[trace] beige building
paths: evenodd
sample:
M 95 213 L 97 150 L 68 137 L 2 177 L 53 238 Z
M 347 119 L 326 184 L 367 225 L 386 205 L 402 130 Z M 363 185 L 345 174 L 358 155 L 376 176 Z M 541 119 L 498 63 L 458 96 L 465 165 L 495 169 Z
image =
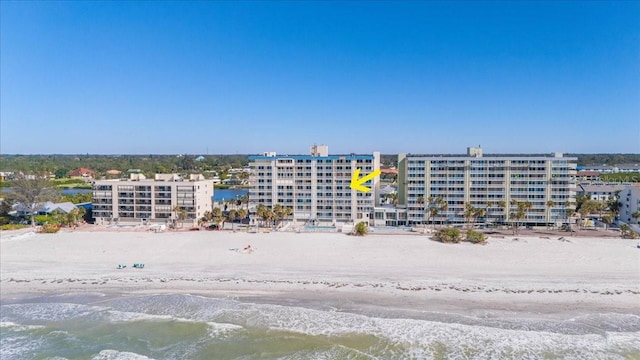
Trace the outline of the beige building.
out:
M 505 223 L 509 221 L 509 215 L 512 210 L 509 204 L 514 200 L 520 202 L 528 201 L 532 203 L 532 209 L 528 212 L 524 222 L 529 225 L 541 225 L 566 221 L 566 209 L 575 203 L 576 188 L 575 179 L 577 158 L 564 157 L 559 152 L 549 156 L 484 156 L 480 147 L 467 148 L 467 156 L 424 156 L 400 154 L 398 159 L 399 167 L 398 184 L 398 200 L 399 206 L 407 209 L 407 225 L 424 223 L 430 206 L 429 199 L 441 198 L 447 203 L 447 210 L 440 212 L 435 219 L 428 219 L 435 222 L 464 223 L 465 204 L 470 203 L 473 207 L 487 210 L 484 217 L 478 221 L 488 223 Z M 507 205 L 503 208 L 499 205 L 503 202 Z
M 379 177 L 364 183 L 373 190 L 367 193 L 350 189 L 351 178 L 356 169 L 360 169 L 360 177 L 364 176 L 380 168 L 380 154 L 376 152 L 370 155 L 329 155 L 328 147 L 324 145 L 315 145 L 311 147 L 310 155 L 278 155 L 274 152 L 266 152 L 261 155 L 249 157 L 251 169 L 250 181 L 251 189 L 249 195 L 250 206 L 254 208 L 261 204 L 270 208 L 277 204 L 292 208 L 294 221 L 311 224 L 334 225 L 338 226 L 347 222 L 357 222 L 362 221 L 369 223 L 378 192 Z
M 141 174 L 131 174 L 130 179 L 99 180 L 93 183 L 93 217 L 97 223 L 167 223 L 172 221 L 177 217 L 173 209 L 178 206 L 187 211 L 187 219 L 185 223 L 197 224 L 197 219 L 203 217 L 205 211 L 212 211 L 213 183 L 200 175 L 191 174 L 186 179 L 176 174 L 156 174 L 154 179 L 147 179 Z

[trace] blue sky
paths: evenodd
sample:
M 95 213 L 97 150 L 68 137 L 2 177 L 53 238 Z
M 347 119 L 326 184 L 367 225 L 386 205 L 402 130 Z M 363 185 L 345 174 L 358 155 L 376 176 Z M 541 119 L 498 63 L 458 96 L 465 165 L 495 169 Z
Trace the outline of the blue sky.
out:
M 163 2 L 0 1 L 0 152 L 4 154 L 79 153 L 104 154 L 211 154 L 256 153 L 269 150 L 281 153 L 307 153 L 310 144 L 328 144 L 331 153 L 399 153 L 463 153 L 467 146 L 482 145 L 486 153 L 545 153 L 554 151 L 580 153 L 640 153 L 640 1 L 601 2 L 465 2 Z

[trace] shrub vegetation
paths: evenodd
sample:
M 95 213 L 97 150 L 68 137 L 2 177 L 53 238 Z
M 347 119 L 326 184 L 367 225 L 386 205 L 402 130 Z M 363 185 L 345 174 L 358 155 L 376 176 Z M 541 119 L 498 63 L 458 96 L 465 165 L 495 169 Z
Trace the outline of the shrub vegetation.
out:
M 487 237 L 486 235 L 480 232 L 469 229 L 468 231 L 467 229 L 465 241 L 467 241 L 475 244 L 479 243 L 483 243 L 486 241 Z
M 29 226 L 30 225 L 18 224 L 2 224 L 4 225 L 0 225 L 0 230 L 15 230 L 25 228 Z
M 46 224 L 42 226 L 39 232 L 42 233 L 57 233 L 60 229 L 60 225 L 56 225 Z
M 461 233 L 459 229 L 451 227 L 449 227 L 438 230 L 434 236 L 435 240 L 445 243 L 459 243 L 462 239 Z
M 363 236 L 367 234 L 368 232 L 368 228 L 366 224 L 367 223 L 361 222 L 357 223 L 354 230 L 354 234 L 358 236 Z

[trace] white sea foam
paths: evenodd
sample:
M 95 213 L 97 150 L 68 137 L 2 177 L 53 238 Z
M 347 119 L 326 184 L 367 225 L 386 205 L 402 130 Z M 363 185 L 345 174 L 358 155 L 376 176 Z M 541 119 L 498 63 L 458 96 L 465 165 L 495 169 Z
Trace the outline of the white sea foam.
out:
M 75 318 L 85 316 L 95 312 L 97 308 L 83 305 L 68 303 L 29 303 L 25 304 L 16 304 L 4 305 L 2 306 L 3 318 L 4 319 L 5 314 L 9 314 L 36 321 L 57 321 Z
M 14 336 L 8 336 L 4 334 L 0 338 L 0 359 L 7 360 L 24 359 L 25 354 L 29 353 L 37 349 L 41 348 L 45 340 L 41 338 L 35 338 L 28 335 Z
M 13 322 L 7 321 L 1 321 L 0 324 L 0 328 L 2 328 L 15 331 L 24 331 L 29 330 L 40 329 L 44 328 L 44 326 L 38 325 L 23 325 L 17 324 Z
M 497 326 L 494 318 L 465 318 L 463 323 L 414 319 L 382 318 L 342 312 L 314 310 L 300 307 L 244 303 L 234 301 L 194 297 L 182 295 L 163 295 L 123 299 L 101 302 L 101 306 L 66 304 L 28 304 L 3 306 L 2 328 L 19 329 L 19 324 L 50 316 L 55 319 L 67 319 L 82 316 L 84 321 L 105 321 L 110 323 L 131 322 L 186 322 L 205 325 L 209 338 L 221 340 L 259 336 L 265 331 L 271 333 L 280 331 L 297 333 L 315 343 L 319 340 L 328 347 L 301 349 L 281 357 L 286 359 L 323 358 L 361 358 L 380 356 L 392 359 L 415 358 L 467 358 L 476 359 L 507 358 L 516 359 L 539 358 L 541 353 L 565 359 L 622 359 L 640 355 L 640 317 L 628 314 L 592 314 L 563 321 L 548 319 L 541 320 L 509 318 L 510 324 Z M 14 349 L 37 348 L 38 344 L 20 337 L 21 333 L 16 332 L 16 337 L 1 343 L 8 346 L 8 359 L 18 358 Z M 96 355 L 93 359 L 143 359 L 142 355 L 109 350 Z M 197 330 L 192 341 L 197 343 L 206 342 Z M 181 352 L 191 346 L 188 342 L 180 346 Z M 570 332 L 563 332 L 563 326 L 570 326 Z M 192 349 L 197 352 L 198 345 Z M 354 342 L 360 345 L 351 346 Z
M 108 350 L 103 350 L 98 353 L 91 358 L 93 360 L 146 360 L 153 359 L 146 356 L 130 352 L 119 351 L 115 350 L 107 349 Z
M 248 325 L 257 327 L 264 326 L 272 330 L 292 331 L 315 336 L 341 336 L 349 334 L 373 335 L 396 344 L 400 344 L 409 352 L 419 358 L 429 358 L 434 356 L 434 344 L 445 348 L 448 357 L 470 358 L 528 358 L 544 352 L 562 354 L 563 358 L 572 359 L 595 358 L 622 359 L 626 356 L 616 353 L 640 352 L 640 332 L 605 332 L 601 334 L 592 334 L 572 335 L 543 331 L 514 330 L 475 325 L 468 325 L 420 320 L 373 318 L 355 314 L 330 312 L 270 305 L 247 305 L 243 311 Z

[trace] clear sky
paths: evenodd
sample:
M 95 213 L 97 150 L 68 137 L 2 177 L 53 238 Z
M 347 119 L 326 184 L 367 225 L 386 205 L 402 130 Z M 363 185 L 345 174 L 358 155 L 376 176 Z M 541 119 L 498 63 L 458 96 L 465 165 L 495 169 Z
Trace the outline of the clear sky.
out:
M 331 153 L 399 153 L 463 153 L 466 147 L 481 145 L 486 153 L 611 152 L 640 153 L 640 1 L 438 2 L 266 2 L 0 1 L 0 152 L 4 154 L 88 153 L 95 154 L 242 154 L 275 151 L 282 154 L 307 153 L 311 143 L 327 144 Z

